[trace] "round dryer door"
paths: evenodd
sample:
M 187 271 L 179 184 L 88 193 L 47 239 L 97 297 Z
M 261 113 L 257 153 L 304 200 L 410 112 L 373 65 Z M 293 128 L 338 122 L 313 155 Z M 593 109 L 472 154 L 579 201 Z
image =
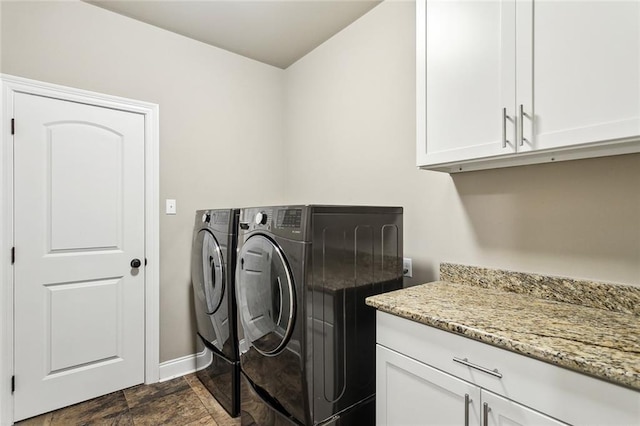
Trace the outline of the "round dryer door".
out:
M 203 228 L 197 235 L 194 245 L 194 250 L 192 270 L 192 278 L 197 297 L 205 301 L 207 314 L 212 314 L 216 312 L 223 301 L 225 288 L 223 262 L 220 246 L 211 232 Z
M 281 250 L 273 241 L 263 235 L 254 235 L 248 239 L 241 249 L 238 259 L 238 265 L 236 277 L 236 289 L 238 300 L 238 307 L 246 339 L 248 338 L 257 351 L 265 355 L 274 355 L 281 351 L 287 343 L 293 329 L 295 308 L 295 294 L 292 276 L 289 268 Z

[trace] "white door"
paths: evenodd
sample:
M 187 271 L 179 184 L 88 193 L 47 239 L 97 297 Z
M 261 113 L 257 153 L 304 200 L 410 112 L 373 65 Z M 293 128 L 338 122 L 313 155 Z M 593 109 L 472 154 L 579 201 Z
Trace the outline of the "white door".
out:
M 19 93 L 15 97 L 14 175 L 15 193 L 15 269 L 14 284 L 15 306 L 15 421 L 144 382 L 144 115 L 38 96 Z M 131 267 L 131 260 L 138 258 L 143 265 L 138 268 Z
M 475 426 L 480 425 L 480 388 L 378 344 L 376 348 L 376 424 L 393 426 L 462 425 Z

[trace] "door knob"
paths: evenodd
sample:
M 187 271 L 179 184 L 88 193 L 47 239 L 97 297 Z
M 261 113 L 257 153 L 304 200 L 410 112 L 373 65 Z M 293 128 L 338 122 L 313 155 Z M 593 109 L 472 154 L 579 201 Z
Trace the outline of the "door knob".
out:
M 141 261 L 138 259 L 136 258 L 131 261 L 130 266 L 133 268 L 139 268 L 141 265 Z

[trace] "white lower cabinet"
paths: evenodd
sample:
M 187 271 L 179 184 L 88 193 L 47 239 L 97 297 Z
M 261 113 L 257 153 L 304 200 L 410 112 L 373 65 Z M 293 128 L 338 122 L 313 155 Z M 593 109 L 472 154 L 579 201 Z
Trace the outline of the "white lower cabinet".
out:
M 541 413 L 482 389 L 476 386 L 377 344 L 376 354 L 377 358 L 377 404 L 376 425 L 402 426 L 433 425 L 498 426 L 529 425 L 552 426 L 565 424 Z
M 376 411 L 376 424 L 381 425 L 464 425 L 476 426 L 480 424 L 480 388 L 377 344 L 376 353 Z
M 386 313 L 377 311 L 376 386 L 376 424 L 394 426 L 440 425 L 499 426 L 529 425 L 534 426 L 557 425 L 590 425 L 597 426 L 640 425 L 640 392 L 455 334 Z
M 481 395 L 483 424 L 486 426 L 491 425 L 507 426 L 518 425 L 531 425 L 548 426 L 565 425 L 568 424 L 557 420 L 537 411 L 484 390 L 482 390 Z

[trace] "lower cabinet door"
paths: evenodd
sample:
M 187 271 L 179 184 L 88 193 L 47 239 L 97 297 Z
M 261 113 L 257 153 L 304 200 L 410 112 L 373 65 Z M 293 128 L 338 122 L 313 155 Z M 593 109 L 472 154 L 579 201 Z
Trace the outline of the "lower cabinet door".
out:
M 377 344 L 376 355 L 376 424 L 394 426 L 441 425 L 466 425 L 475 426 L 480 425 L 480 388 Z
M 487 419 L 483 422 L 483 426 L 546 426 L 567 425 L 567 424 L 545 415 L 541 413 L 487 391 L 482 390 L 482 416 Z

